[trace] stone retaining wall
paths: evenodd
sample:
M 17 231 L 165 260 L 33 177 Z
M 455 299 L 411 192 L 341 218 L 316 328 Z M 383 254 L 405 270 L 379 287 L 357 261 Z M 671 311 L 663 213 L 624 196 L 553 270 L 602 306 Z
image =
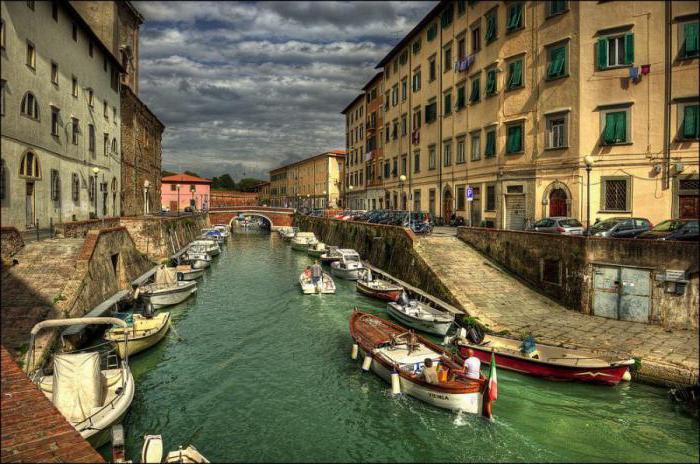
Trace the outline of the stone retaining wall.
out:
M 0 245 L 1 249 L 0 254 L 3 260 L 11 258 L 16 253 L 24 246 L 24 242 L 20 233 L 15 227 L 0 227 Z
M 109 217 L 105 218 L 80 221 L 66 222 L 54 225 L 56 236 L 60 238 L 81 238 L 86 236 L 89 231 L 115 227 L 119 225 L 120 221 L 119 217 Z
M 128 230 L 132 237 L 138 250 L 157 262 L 167 258 L 201 235 L 201 230 L 209 226 L 208 214 L 204 213 L 177 217 L 122 217 L 119 223 Z

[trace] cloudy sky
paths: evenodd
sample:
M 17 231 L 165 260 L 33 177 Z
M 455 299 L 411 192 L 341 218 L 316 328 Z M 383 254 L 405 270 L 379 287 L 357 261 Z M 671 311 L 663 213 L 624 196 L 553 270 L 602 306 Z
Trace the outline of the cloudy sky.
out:
M 268 178 L 268 169 L 330 149 L 344 148 L 344 119 L 339 113 L 377 71 L 373 66 L 434 6 L 434 2 L 174 2 L 136 2 L 146 20 L 141 29 L 140 96 L 167 126 L 163 140 L 163 168 L 176 171 L 191 170 L 208 177 L 229 172 L 238 181 L 243 175 Z

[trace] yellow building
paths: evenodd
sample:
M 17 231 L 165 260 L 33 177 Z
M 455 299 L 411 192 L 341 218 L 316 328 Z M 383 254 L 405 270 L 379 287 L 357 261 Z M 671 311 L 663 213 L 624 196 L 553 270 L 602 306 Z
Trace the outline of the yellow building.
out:
M 519 229 L 542 217 L 557 215 L 575 216 L 585 223 L 589 204 L 591 221 L 616 216 L 645 217 L 656 223 L 670 217 L 698 217 L 698 7 L 696 2 L 547 2 L 442 1 L 377 64 L 384 72 L 384 115 L 383 180 L 386 205 L 396 208 L 427 211 L 445 219 L 455 212 L 473 224 Z M 473 202 L 466 199 L 467 187 L 473 188 Z
M 345 150 L 331 150 L 311 157 L 270 171 L 269 201 L 271 206 L 285 207 L 332 208 L 339 206 L 341 175 L 346 154 Z
M 366 197 L 365 160 L 365 119 L 366 109 L 365 94 L 361 93 L 340 113 L 346 116 L 346 133 L 347 163 L 343 172 L 344 184 L 344 190 L 341 205 L 352 209 L 366 209 Z

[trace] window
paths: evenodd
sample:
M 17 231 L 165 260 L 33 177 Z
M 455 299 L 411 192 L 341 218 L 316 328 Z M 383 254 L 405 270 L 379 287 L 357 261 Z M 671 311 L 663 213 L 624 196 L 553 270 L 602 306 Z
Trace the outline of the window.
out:
M 419 37 L 412 45 L 412 50 L 413 54 L 418 54 L 421 48 L 421 41 Z
M 408 57 L 408 53 L 406 49 L 404 52 L 403 51 L 399 57 L 399 63 L 400 65 L 404 65 L 407 63 Z
M 490 158 L 495 157 L 496 153 L 496 129 L 494 128 L 486 131 L 486 144 L 485 148 L 484 153 L 485 158 Z
M 456 188 L 457 196 L 457 210 L 459 211 L 463 211 L 466 209 L 465 206 L 466 201 L 465 187 L 463 186 L 459 186 Z
M 602 139 L 603 145 L 611 145 L 623 143 L 627 143 L 629 141 L 628 132 L 628 110 L 614 110 L 602 113 L 604 124 L 602 134 Z
M 487 71 L 487 78 L 485 90 L 486 97 L 496 95 L 497 89 L 496 68 L 492 68 Z
M 78 81 L 76 77 L 74 75 L 72 78 L 72 96 L 76 98 L 78 97 Z
M 72 136 L 72 143 L 75 145 L 79 144 L 78 143 L 79 127 L 79 120 L 76 118 L 71 118 Z
M 395 84 L 392 88 L 392 93 L 391 98 L 392 102 L 392 106 L 397 106 L 399 101 L 398 84 Z
M 412 91 L 414 92 L 418 92 L 421 88 L 421 74 L 420 69 L 419 69 L 414 72 L 412 79 Z
M 58 65 L 56 62 L 52 62 L 51 65 L 51 81 L 54 85 L 58 85 L 59 83 L 59 78 Z
M 403 137 L 407 135 L 408 131 L 408 129 L 407 114 L 403 114 L 401 117 L 401 136 Z
M 89 198 L 90 202 L 94 201 L 96 197 L 96 186 L 95 177 L 91 176 L 89 176 L 89 190 L 88 188 Z
M 456 110 L 457 112 L 466 106 L 466 91 L 465 84 L 462 84 L 457 87 Z
M 414 164 L 413 162 L 414 168 L 414 173 L 416 173 L 420 172 L 420 150 L 416 150 L 415 152 L 414 150 Z
M 477 25 L 473 26 L 471 30 L 472 53 L 477 53 L 480 49 L 480 42 L 481 36 L 480 27 L 477 23 Z
M 465 161 L 465 138 L 461 138 L 457 140 L 457 145 L 456 164 L 463 164 Z
M 441 19 L 441 26 L 443 29 L 449 27 L 452 22 L 453 18 L 454 9 L 452 4 L 451 4 L 442 12 Z
M 547 79 L 555 79 L 567 76 L 567 66 L 566 62 L 567 48 L 567 44 L 562 44 L 550 47 L 549 47 L 547 55 L 548 56 Z
M 388 143 L 390 140 L 390 133 L 389 124 L 385 124 L 385 131 L 384 129 L 385 137 L 385 143 Z
M 431 145 L 428 149 L 428 169 L 433 171 L 436 167 L 436 149 L 435 145 Z
M 106 120 L 110 119 L 109 118 L 108 111 L 108 104 L 107 100 L 104 100 L 103 103 L 103 115 Z
M 413 130 L 415 130 L 420 129 L 421 125 L 421 111 L 419 107 L 418 109 L 414 110 L 413 116 L 413 120 L 412 124 Z
M 20 165 L 20 176 L 27 178 L 32 178 L 37 179 L 41 178 L 41 176 L 38 157 L 32 152 L 30 151 L 25 153 L 21 160 Z
M 57 23 L 58 19 L 58 2 L 57 0 L 53 0 L 52 3 L 52 17 Z
M 79 41 L 78 40 L 78 29 L 77 24 L 73 23 L 72 26 L 72 37 L 75 42 Z
M 547 17 L 556 15 L 561 14 L 567 11 L 568 9 L 567 1 L 563 0 L 555 0 L 551 1 L 548 1 L 548 12 Z
M 452 64 L 451 53 L 452 51 L 451 47 L 447 47 L 444 51 L 444 61 L 443 63 L 444 67 L 443 72 L 447 72 L 452 70 Z
M 437 23 L 432 23 L 428 28 L 426 33 L 427 41 L 430 42 L 435 39 L 435 38 L 437 34 Z
M 479 101 L 480 99 L 480 77 L 477 76 L 472 78 L 471 83 L 471 90 L 470 97 L 469 99 L 470 103 L 475 103 Z
M 398 121 L 396 119 L 394 122 L 393 120 L 392 131 L 392 138 L 393 140 L 397 140 L 398 139 L 399 125 Z
M 597 45 L 597 66 L 598 70 L 603 70 L 616 67 L 631 65 L 634 61 L 634 35 L 631 33 L 603 38 L 599 39 Z
M 519 153 L 523 151 L 523 124 L 522 122 L 513 124 L 507 126 L 507 135 L 506 150 L 506 154 L 510 154 Z
M 26 92 L 21 102 L 21 114 L 35 120 L 39 120 L 39 109 L 38 102 L 35 96 L 30 92 Z
M 522 70 L 523 62 L 523 58 L 511 61 L 508 65 L 508 76 L 506 88 L 508 90 L 519 88 L 523 86 L 523 74 Z
M 51 172 L 51 190 L 50 192 L 51 200 L 56 201 L 60 201 L 60 179 L 58 170 L 52 169 Z
M 546 148 L 555 149 L 564 148 L 568 146 L 567 133 L 567 120 L 568 118 L 566 114 L 558 114 L 554 115 L 548 115 L 546 118 L 546 128 L 547 132 L 546 137 Z
M 471 161 L 476 161 L 480 160 L 481 156 L 480 139 L 480 132 L 476 132 L 471 134 Z
M 436 77 L 436 62 L 435 57 L 433 57 L 429 59 L 429 82 L 435 81 Z
M 398 161 L 397 157 L 394 157 L 392 160 L 392 175 L 393 177 L 397 177 L 398 175 Z
M 630 197 L 630 179 L 626 177 L 614 177 L 610 178 L 602 178 L 601 181 L 602 186 L 601 193 L 602 197 L 601 202 L 604 211 L 626 211 L 630 210 L 628 200 Z
M 89 150 L 92 154 L 94 159 L 96 150 L 95 129 L 95 126 L 92 124 L 88 124 L 89 140 Z
M 495 185 L 487 185 L 486 190 L 486 200 L 485 211 L 495 211 L 496 207 Z
M 457 45 L 457 59 L 460 60 L 464 59 L 466 56 L 466 40 L 463 36 L 458 40 Z
M 104 133 L 103 136 L 103 150 L 104 156 L 108 156 L 109 152 L 109 135 L 108 133 Z
M 58 137 L 59 135 L 59 121 L 60 109 L 56 108 L 57 107 L 52 107 L 51 110 L 52 111 L 51 116 L 51 135 Z
M 679 56 L 684 59 L 688 58 L 697 57 L 699 54 L 699 27 L 700 23 L 697 21 L 693 21 L 678 25 L 681 32 L 681 36 L 679 42 L 681 46 Z
M 34 44 L 30 42 L 27 42 L 26 61 L 26 65 L 30 67 L 31 69 L 35 70 L 36 68 L 36 50 Z
M 487 45 L 497 39 L 497 8 L 494 8 L 486 14 L 486 24 L 485 41 Z
M 401 97 L 402 101 L 405 101 L 407 99 L 407 95 L 408 91 L 407 92 L 408 87 L 407 82 L 407 78 L 403 78 L 401 82 Z
M 4 20 L 0 19 L 0 49 L 5 49 L 5 25 Z
M 523 3 L 512 3 L 508 8 L 507 22 L 506 27 L 507 32 L 511 32 L 519 29 L 523 27 Z
M 0 79 L 0 116 L 4 116 L 5 112 L 5 90 L 6 80 L 4 79 Z
M 390 176 L 390 165 L 388 160 L 387 160 L 384 165 L 384 178 L 389 178 Z
M 466 0 L 458 0 L 457 3 L 457 12 L 458 16 L 459 16 L 463 15 L 466 11 Z
M 433 102 L 425 106 L 425 122 L 427 123 L 431 123 L 435 121 L 437 116 L 437 102 Z
M 406 175 L 407 173 L 407 155 L 402 155 L 401 160 L 401 173 L 402 175 Z
M 90 41 L 88 45 L 89 56 L 92 57 L 93 57 L 94 51 L 94 45 L 92 41 Z
M 398 59 L 395 59 L 393 62 L 393 71 L 394 73 L 398 73 L 399 65 Z
M 451 166 L 452 164 L 452 160 L 451 156 L 452 152 L 452 142 L 450 141 L 445 141 L 447 142 L 443 142 L 443 165 L 444 167 Z
M 451 90 L 446 93 L 445 93 L 443 97 L 444 99 L 444 104 L 443 108 L 444 112 L 444 116 L 447 116 L 451 114 L 452 110 L 452 92 Z
M 699 131 L 699 125 L 700 121 L 699 112 L 700 105 L 696 103 L 692 104 L 688 104 L 682 107 L 682 118 L 680 134 L 682 139 L 686 139 L 687 140 L 700 138 Z
M 94 92 L 92 88 L 88 89 L 88 104 L 90 108 L 94 108 Z

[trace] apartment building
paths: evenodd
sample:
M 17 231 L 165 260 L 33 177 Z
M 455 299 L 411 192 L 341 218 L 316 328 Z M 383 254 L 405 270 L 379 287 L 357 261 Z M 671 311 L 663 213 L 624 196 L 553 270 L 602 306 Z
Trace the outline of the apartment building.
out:
M 270 171 L 269 200 L 270 206 L 299 208 L 303 207 L 312 208 L 337 208 L 340 204 L 340 194 L 346 154 L 346 150 L 333 150 L 312 156 L 303 160 L 283 166 Z
M 363 91 L 340 113 L 346 116 L 346 142 L 347 160 L 343 174 L 344 181 L 343 190 L 343 197 L 341 201 L 341 206 L 353 209 L 366 209 L 366 197 L 365 148 L 365 131 L 366 99 Z
M 439 2 L 376 66 L 384 71 L 384 137 L 382 178 L 386 207 L 427 211 L 446 219 L 454 212 L 472 224 L 518 229 L 543 216 L 571 215 L 585 222 L 589 206 L 591 221 L 616 216 L 643 216 L 655 223 L 670 217 L 698 217 L 698 8 L 696 2 L 548 1 L 539 2 L 447 1 Z M 465 197 L 469 187 L 473 194 L 471 202 Z
M 121 119 L 119 77 L 123 66 L 68 2 L 1 2 L 0 39 L 1 87 L 0 106 L 1 124 L 0 201 L 2 224 L 24 230 L 67 221 L 115 215 L 120 209 L 121 167 L 120 158 Z

